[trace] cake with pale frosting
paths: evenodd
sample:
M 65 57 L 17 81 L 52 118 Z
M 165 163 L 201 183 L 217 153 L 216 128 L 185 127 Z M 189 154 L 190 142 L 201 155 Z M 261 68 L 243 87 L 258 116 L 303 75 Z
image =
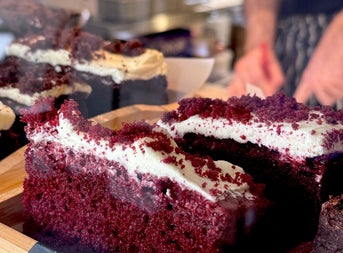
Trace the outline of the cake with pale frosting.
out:
M 31 63 L 48 64 L 56 68 L 68 67 L 72 69 L 82 81 L 92 86 L 92 92 L 87 100 L 89 107 L 89 117 L 118 108 L 134 104 L 164 104 L 168 102 L 167 89 L 167 81 L 166 77 L 167 69 L 166 63 L 162 53 L 156 50 L 146 48 L 138 41 L 106 41 L 96 35 L 83 31 L 78 28 L 72 28 L 51 32 L 47 31 L 43 34 L 36 34 L 23 37 L 16 40 L 7 47 L 6 55 L 19 58 Z
M 158 126 L 140 122 L 125 125 L 118 131 L 110 130 L 83 118 L 78 110 L 74 101 L 68 101 L 57 111 L 45 101 L 24 112 L 23 120 L 27 122 L 26 132 L 30 142 L 25 154 L 27 176 L 24 183 L 23 202 L 26 214 L 32 217 L 36 223 L 65 238 L 79 238 L 81 243 L 100 251 L 117 252 L 219 252 L 223 246 L 232 247 L 251 230 L 260 214 L 268 203 L 262 195 L 263 185 L 255 184 L 250 176 L 241 168 L 225 161 L 215 161 L 210 158 L 192 155 L 181 150 L 165 130 Z
M 200 155 L 209 155 L 214 159 L 220 159 L 229 161 L 240 166 L 258 182 L 266 184 L 266 195 L 274 204 L 274 208 L 268 215 L 268 219 L 264 225 L 265 234 L 259 232 L 255 238 L 252 245 L 256 248 L 256 243 L 260 243 L 262 247 L 267 245 L 272 251 L 277 252 L 284 247 L 284 251 L 300 242 L 312 240 L 317 230 L 318 220 L 321 204 L 327 200 L 330 195 L 336 195 L 343 192 L 342 180 L 343 176 L 343 111 L 335 111 L 331 107 L 313 108 L 297 103 L 293 98 L 289 98 L 280 93 L 264 99 L 254 96 L 231 97 L 226 101 L 217 99 L 201 98 L 191 98 L 180 101 L 178 109 L 165 114 L 158 124 L 169 132 L 180 146 L 188 152 Z

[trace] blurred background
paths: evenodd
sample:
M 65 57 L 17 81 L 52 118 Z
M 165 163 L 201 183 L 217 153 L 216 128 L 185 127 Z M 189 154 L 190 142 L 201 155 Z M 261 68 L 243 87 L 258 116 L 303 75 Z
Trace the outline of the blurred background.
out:
M 166 57 L 188 57 L 205 58 L 210 57 L 215 59 L 215 64 L 209 80 L 211 82 L 220 82 L 227 83 L 230 77 L 231 67 L 235 59 L 241 55 L 243 36 L 242 0 L 76 0 L 72 1 L 66 0 L 40 0 L 46 5 L 81 12 L 84 22 L 84 29 L 89 31 L 109 40 L 118 39 L 123 40 L 140 39 L 146 47 L 154 48 L 163 52 Z M 11 34 L 2 29 L 0 19 L 0 57 L 4 56 L 2 51 L 13 38 Z

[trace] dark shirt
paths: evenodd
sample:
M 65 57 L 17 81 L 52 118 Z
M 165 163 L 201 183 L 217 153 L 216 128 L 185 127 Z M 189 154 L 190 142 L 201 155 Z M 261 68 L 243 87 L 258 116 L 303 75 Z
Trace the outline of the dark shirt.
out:
M 323 13 L 332 14 L 339 11 L 343 6 L 343 0 L 281 0 L 280 15 L 281 16 L 286 16 L 296 14 L 304 14 L 319 13 Z

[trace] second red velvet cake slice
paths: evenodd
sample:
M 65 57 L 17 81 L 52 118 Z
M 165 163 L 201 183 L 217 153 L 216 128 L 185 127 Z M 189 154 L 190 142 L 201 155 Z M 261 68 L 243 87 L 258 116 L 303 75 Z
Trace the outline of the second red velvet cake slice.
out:
M 27 176 L 24 183 L 23 203 L 27 214 L 39 224 L 66 238 L 80 238 L 81 242 L 102 251 L 117 252 L 218 252 L 225 246 L 232 247 L 248 234 L 260 213 L 267 203 L 262 196 L 262 187 L 252 182 L 252 178 L 239 167 L 224 161 L 214 161 L 209 158 L 192 155 L 181 150 L 165 130 L 156 125 L 152 126 L 142 122 L 127 124 L 119 131 L 110 130 L 83 118 L 72 100 L 63 105 L 59 111 L 51 110 L 49 103 L 37 104 L 24 114 L 23 118 L 28 124 L 26 130 L 30 141 L 25 155 Z
M 219 99 L 199 98 L 191 98 L 180 101 L 178 109 L 171 112 L 166 113 L 158 124 L 167 129 L 179 145 L 189 152 L 193 153 L 210 155 L 213 159 L 223 159 L 240 166 L 257 181 L 266 184 L 266 195 L 274 204 L 273 210 L 267 214 L 268 220 L 262 227 L 264 234 L 259 229 L 251 244 L 251 249 L 257 250 L 257 243 L 265 250 L 270 247 L 269 252 L 280 252 L 289 248 L 302 241 L 309 241 L 313 239 L 317 230 L 319 213 L 322 203 L 331 196 L 343 193 L 343 111 L 334 111 L 331 107 L 312 108 L 300 103 L 280 93 L 264 99 L 254 96 L 231 97 L 227 102 Z

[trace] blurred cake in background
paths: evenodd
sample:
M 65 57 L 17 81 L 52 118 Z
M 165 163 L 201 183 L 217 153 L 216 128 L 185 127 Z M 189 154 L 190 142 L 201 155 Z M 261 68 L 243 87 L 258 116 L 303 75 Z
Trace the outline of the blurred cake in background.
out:
M 44 6 L 40 1 L 8 1 L 0 1 L 0 19 L 2 23 L 2 28 L 14 34 L 13 40 L 6 45 L 0 66 L 0 100 L 12 108 L 16 114 L 15 127 L 19 144 L 23 145 L 27 143 L 24 131 L 24 123 L 20 122 L 19 113 L 20 109 L 32 106 L 37 99 L 44 97 L 51 97 L 55 98 L 57 109 L 64 98 L 73 98 L 79 103 L 80 109 L 85 117 L 90 117 L 125 106 L 135 104 L 164 104 L 168 102 L 166 73 L 167 69 L 163 54 L 156 50 L 144 48 L 140 42 L 136 41 L 123 42 L 119 41 L 106 41 L 95 35 L 82 30 L 81 25 L 80 15 L 71 11 Z
M 45 6 L 38 1 L 31 0 L 29 1 L 1 1 L 0 6 L 0 17 L 8 29 L 16 35 L 15 39 L 6 49 L 6 55 L 19 58 L 27 62 L 48 64 L 56 70 L 68 68 L 82 81 L 92 86 L 92 91 L 87 102 L 89 117 L 121 107 L 136 104 L 168 104 L 167 83 L 166 75 L 167 71 L 164 55 L 160 51 L 146 48 L 138 41 L 106 41 L 95 35 L 82 30 L 80 15 L 60 9 Z
M 2 28 L 13 33 L 17 37 L 21 37 L 33 33 L 38 33 L 43 34 L 47 30 L 51 29 L 55 30 L 64 29 L 64 28 L 78 26 L 80 19 L 80 14 L 75 12 L 59 8 L 47 7 L 38 0 L 27 0 L 23 1 L 19 0 L 0 0 L 0 17 Z
M 20 147 L 26 144 L 27 140 L 25 136 L 24 128 L 25 124 L 20 119 L 20 110 L 31 107 L 37 99 L 48 97 L 55 98 L 55 106 L 58 108 L 65 98 L 72 98 L 77 100 L 83 113 L 87 115 L 88 113 L 85 101 L 92 89 L 89 85 L 81 81 L 75 74 L 71 68 L 67 67 L 56 67 L 43 63 L 30 63 L 18 58 L 9 56 L 4 59 L 0 64 L 0 101 L 9 106 L 15 115 L 15 121 L 7 135 L 6 143 L 2 143 L 7 146 Z M 16 150 L 8 148 L 4 153 L 9 154 L 9 150 Z M 8 134 L 12 134 L 10 139 Z
M 105 41 L 100 37 L 77 28 L 60 30 L 59 33 L 48 33 L 28 36 L 20 38 L 11 43 L 6 51 L 8 56 L 20 58 L 28 62 L 48 64 L 56 68 L 68 67 L 72 69 L 77 76 L 84 82 L 89 84 L 92 88 L 92 92 L 87 101 L 89 116 L 92 116 L 121 107 L 134 104 L 164 104 L 168 102 L 167 89 L 167 81 L 166 77 L 167 69 L 166 63 L 162 53 L 156 50 L 144 48 L 139 41 L 130 41 L 126 42 L 116 41 Z
M 0 101 L 3 101 L 13 109 L 18 116 L 19 110 L 33 105 L 36 100 L 45 97 L 54 97 L 59 104 L 66 98 L 73 98 L 81 102 L 91 93 L 91 88 L 88 84 L 84 83 L 78 78 L 70 67 L 56 67 L 43 63 L 34 63 L 25 61 L 19 58 L 10 56 L 5 58 L 3 62 L 0 63 Z
M 4 158 L 8 155 L 15 151 L 16 149 L 20 147 L 18 134 L 15 131 L 13 127 L 16 117 L 14 111 L 9 107 L 0 101 L 0 160 Z

